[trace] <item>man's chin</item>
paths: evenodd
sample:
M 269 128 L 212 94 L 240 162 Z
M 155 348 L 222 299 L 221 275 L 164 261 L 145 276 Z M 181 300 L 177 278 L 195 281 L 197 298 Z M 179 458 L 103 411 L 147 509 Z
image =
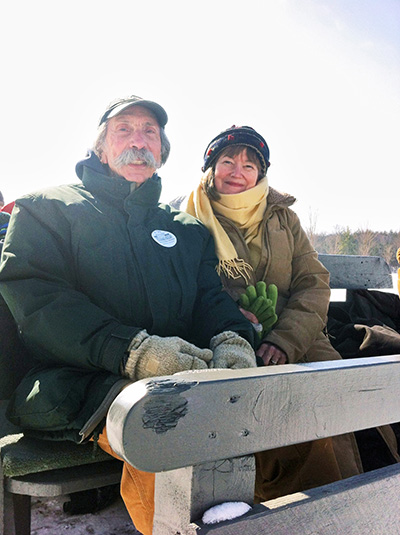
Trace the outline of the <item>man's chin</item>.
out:
M 121 176 L 126 180 L 130 182 L 142 183 L 152 177 L 155 172 L 155 168 L 151 168 L 146 165 L 135 165 L 131 164 L 127 166 L 126 165 L 127 169 L 121 169 Z

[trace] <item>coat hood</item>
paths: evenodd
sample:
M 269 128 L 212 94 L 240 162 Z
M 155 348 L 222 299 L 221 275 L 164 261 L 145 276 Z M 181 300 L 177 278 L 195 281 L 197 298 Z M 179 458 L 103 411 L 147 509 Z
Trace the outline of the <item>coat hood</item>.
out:
M 83 175 L 84 167 L 88 167 L 97 173 L 104 174 L 108 174 L 108 170 L 100 161 L 96 154 L 92 151 L 88 151 L 88 152 L 85 158 L 79 161 L 76 165 L 75 170 L 78 177 L 82 179 Z
M 296 198 L 288 193 L 284 193 L 270 187 L 269 192 L 267 199 L 267 206 L 271 206 L 276 205 L 282 207 L 289 207 L 296 202 Z

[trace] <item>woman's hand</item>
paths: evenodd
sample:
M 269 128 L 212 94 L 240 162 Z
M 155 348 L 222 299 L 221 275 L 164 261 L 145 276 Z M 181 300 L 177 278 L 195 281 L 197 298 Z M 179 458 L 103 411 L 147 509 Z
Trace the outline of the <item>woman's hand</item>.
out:
M 286 364 L 288 359 L 286 353 L 277 347 L 271 344 L 264 342 L 260 346 L 256 352 L 257 356 L 262 358 L 263 361 L 266 366 L 271 365 L 275 365 Z

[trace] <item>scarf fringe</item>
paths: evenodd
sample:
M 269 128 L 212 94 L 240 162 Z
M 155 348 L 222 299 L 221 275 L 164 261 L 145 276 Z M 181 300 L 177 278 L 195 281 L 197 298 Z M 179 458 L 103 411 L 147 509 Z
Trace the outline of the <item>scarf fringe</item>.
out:
M 218 275 L 220 276 L 222 271 L 226 277 L 233 279 L 237 279 L 241 277 L 245 278 L 246 284 L 249 284 L 251 276 L 251 272 L 253 271 L 253 267 L 244 260 L 239 258 L 227 260 L 220 260 L 216 268 Z

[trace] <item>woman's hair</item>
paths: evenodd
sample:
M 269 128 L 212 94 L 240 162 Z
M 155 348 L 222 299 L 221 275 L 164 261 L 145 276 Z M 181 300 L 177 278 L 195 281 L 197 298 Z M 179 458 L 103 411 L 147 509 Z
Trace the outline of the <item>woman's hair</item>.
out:
M 93 148 L 94 153 L 101 159 L 102 152 L 107 132 L 107 127 L 108 121 L 104 121 L 100 126 L 98 130 L 96 139 Z M 170 143 L 166 135 L 164 127 L 160 127 L 161 153 L 161 165 L 165 164 L 168 158 L 170 151 Z
M 263 172 L 259 157 L 253 148 L 242 145 L 232 145 L 225 148 L 219 155 L 217 159 L 210 168 L 205 171 L 202 177 L 201 181 L 205 192 L 208 197 L 213 200 L 218 200 L 220 196 L 215 186 L 215 168 L 218 161 L 225 156 L 232 158 L 246 150 L 247 157 L 251 162 L 257 166 L 258 172 L 258 177 L 257 182 L 266 176 Z

